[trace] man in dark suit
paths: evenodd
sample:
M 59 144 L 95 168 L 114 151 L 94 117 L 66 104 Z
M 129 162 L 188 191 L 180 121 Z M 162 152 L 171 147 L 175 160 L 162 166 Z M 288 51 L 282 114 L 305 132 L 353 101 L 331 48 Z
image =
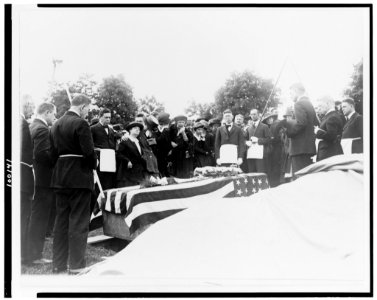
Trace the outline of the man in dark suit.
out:
M 86 265 L 85 256 L 90 217 L 90 210 L 91 194 L 94 187 L 94 181 L 93 170 L 96 169 L 98 162 L 89 125 L 85 118 L 88 113 L 91 102 L 89 98 L 80 94 L 73 98 L 70 109 L 58 120 L 54 124 L 51 129 L 51 155 L 54 162 L 56 162 L 53 172 L 52 179 L 52 186 L 55 190 L 56 198 L 56 219 L 54 231 L 53 250 L 53 273 L 59 273 L 67 271 L 67 260 L 69 265 L 69 273 L 76 274 L 82 271 Z
M 300 83 L 295 83 L 290 88 L 291 97 L 294 103 L 294 113 L 295 119 L 291 121 L 283 120 L 282 125 L 287 128 L 286 134 L 291 140 L 291 145 L 289 154 L 292 159 L 292 171 L 294 173 L 312 163 L 311 157 L 316 154 L 314 127 L 319 125 L 319 122 L 312 104 L 307 96 L 305 96 L 305 87 Z
M 248 168 L 248 172 L 268 173 L 266 166 L 269 152 L 268 150 L 271 137 L 271 133 L 269 127 L 265 124 L 260 121 L 259 112 L 255 109 L 250 110 L 250 116 L 252 120 L 252 124 L 247 128 L 246 133 L 246 145 L 250 147 L 254 142 L 254 144 L 263 145 L 263 159 L 247 159 Z
M 29 260 L 28 259 L 27 243 L 28 237 L 28 230 L 31 208 L 31 202 L 34 192 L 33 158 L 33 150 L 30 131 L 29 128 L 29 123 L 25 120 L 31 118 L 32 112 L 28 110 L 27 105 L 23 105 L 23 112 L 21 115 L 21 142 L 20 165 L 20 189 L 21 193 L 20 204 L 21 246 L 21 262 L 26 264 Z
M 55 120 L 56 109 L 54 105 L 45 101 L 37 107 L 37 115 L 30 127 L 33 150 L 33 161 L 35 180 L 35 192 L 31 207 L 31 214 L 29 227 L 28 254 L 30 262 L 36 264 L 49 263 L 52 261 L 42 258 L 44 244 L 51 208 L 54 204 L 54 196 L 53 191 L 50 186 L 53 167 L 50 155 L 50 149 L 49 128 Z
M 347 120 L 344 126 L 343 130 L 342 139 L 352 139 L 352 150 L 351 148 L 352 153 L 363 153 L 363 117 L 355 111 L 355 101 L 351 98 L 345 98 L 342 103 L 342 109 L 345 116 Z
M 92 134 L 94 146 L 96 149 L 96 154 L 100 159 L 100 149 L 113 149 L 115 152 L 116 146 L 116 136 L 114 130 L 109 126 L 111 118 L 111 111 L 106 108 L 100 111 L 100 115 L 99 122 L 91 126 L 90 129 Z M 114 188 L 116 185 L 116 172 L 101 172 L 98 167 L 97 173 L 103 190 Z
M 221 166 L 220 153 L 220 147 L 227 144 L 236 145 L 237 147 L 237 165 L 240 166 L 243 161 L 243 157 L 245 150 L 245 140 L 244 135 L 241 128 L 237 127 L 233 122 L 233 115 L 230 109 L 226 109 L 223 114 L 223 117 L 225 124 L 217 129 L 215 140 L 215 151 L 216 163 Z
M 320 140 L 318 144 L 317 159 L 315 160 L 319 161 L 332 156 L 343 154 L 343 151 L 340 142 L 342 131 L 343 123 L 341 117 L 334 107 L 336 102 L 329 96 L 324 96 L 317 100 L 318 104 L 317 109 L 319 114 L 323 116 L 319 127 L 315 127 L 316 138 Z

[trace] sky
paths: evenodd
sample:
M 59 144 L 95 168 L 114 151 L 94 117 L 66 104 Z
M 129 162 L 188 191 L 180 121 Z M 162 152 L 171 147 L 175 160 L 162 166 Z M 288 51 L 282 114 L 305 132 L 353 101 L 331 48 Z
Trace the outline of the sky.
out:
M 14 67 L 18 69 L 19 96 L 30 94 L 37 104 L 46 94 L 53 71 L 52 58 L 62 59 L 63 63 L 57 66 L 55 79 L 60 82 L 75 81 L 83 73 L 92 74 L 97 81 L 111 75 L 123 74 L 127 83 L 132 87 L 136 99 L 147 96 L 153 96 L 165 105 L 167 111 L 172 115 L 181 114 L 190 101 L 203 102 L 213 102 L 217 90 L 223 85 L 233 72 L 251 71 L 258 75 L 275 81 L 282 70 L 278 84 L 284 99 L 288 94 L 288 88 L 293 82 L 302 81 L 307 89 L 309 96 L 313 99 L 325 94 L 340 98 L 344 89 L 349 84 L 354 65 L 366 57 L 369 49 L 368 12 L 365 8 L 179 8 L 154 8 L 42 9 L 30 6 L 18 6 L 14 39 L 17 48 Z

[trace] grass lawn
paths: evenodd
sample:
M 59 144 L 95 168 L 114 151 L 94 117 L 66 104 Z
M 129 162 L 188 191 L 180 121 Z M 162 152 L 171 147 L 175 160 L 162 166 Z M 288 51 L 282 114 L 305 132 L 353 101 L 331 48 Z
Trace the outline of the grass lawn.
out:
M 114 243 L 114 241 L 109 243 L 100 243 L 92 245 L 88 245 L 87 248 L 86 255 L 87 267 L 104 260 L 107 257 L 111 257 L 124 247 L 127 243 L 125 241 L 121 241 Z M 21 273 L 23 274 L 32 275 L 30 274 L 45 275 L 52 274 L 52 264 L 47 264 L 41 265 L 22 266 Z M 52 246 L 53 238 L 47 238 L 45 242 L 44 250 L 43 254 L 43 258 L 52 259 Z M 89 237 L 103 234 L 102 228 L 90 232 Z

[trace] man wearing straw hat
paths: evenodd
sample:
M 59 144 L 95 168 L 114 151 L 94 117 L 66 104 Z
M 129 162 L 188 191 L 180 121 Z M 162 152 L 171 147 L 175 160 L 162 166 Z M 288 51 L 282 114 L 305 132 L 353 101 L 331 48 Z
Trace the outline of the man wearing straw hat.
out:
M 53 250 L 53 273 L 61 273 L 67 271 L 67 262 L 68 262 L 70 274 L 77 274 L 83 270 L 86 265 L 85 256 L 89 227 L 91 194 L 94 187 L 94 181 L 93 172 L 96 168 L 98 163 L 94 148 L 92 136 L 88 122 L 85 119 L 88 113 L 91 102 L 89 98 L 84 95 L 79 94 L 73 98 L 70 109 L 58 120 L 54 124 L 51 129 L 51 153 L 52 161 L 56 163 L 53 172 L 51 186 L 54 188 L 56 196 L 56 218 L 54 231 Z

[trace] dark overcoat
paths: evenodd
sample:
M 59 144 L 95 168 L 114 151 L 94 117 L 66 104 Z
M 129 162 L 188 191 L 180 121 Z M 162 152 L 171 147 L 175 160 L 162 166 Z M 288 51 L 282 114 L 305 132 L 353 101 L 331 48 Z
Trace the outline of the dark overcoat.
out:
M 49 131 L 48 125 L 39 119 L 35 119 L 30 126 L 31 137 L 33 148 L 33 162 L 35 177 L 35 186 L 44 187 L 50 187 L 53 170 L 53 164 L 51 160 L 50 150 L 51 150 Z
M 51 184 L 52 187 L 58 189 L 70 188 L 81 189 L 88 189 L 93 190 L 94 186 L 94 180 L 93 171 L 97 165 L 97 157 L 94 150 L 94 146 L 92 136 L 88 122 L 83 119 L 77 114 L 71 111 L 67 111 L 62 117 L 55 122 L 51 129 L 50 137 L 51 139 L 51 153 L 52 161 L 56 163 L 54 167 Z M 72 154 L 79 155 L 83 157 L 59 157 L 62 155 L 70 155 Z
M 319 129 L 316 135 L 316 138 L 321 140 L 318 145 L 317 157 L 317 161 L 319 161 L 332 156 L 343 154 L 343 151 L 340 142 L 341 137 L 342 133 L 342 121 L 341 117 L 337 111 L 331 111 L 325 115 L 319 126 L 320 130 Z
M 353 141 L 352 146 L 352 153 L 363 153 L 363 119 L 362 115 L 361 115 L 356 112 L 351 116 L 351 117 L 345 124 L 343 130 L 342 138 L 357 138 L 361 137 L 361 139 Z
M 232 144 L 237 146 L 237 157 L 242 159 L 245 151 L 245 138 L 241 128 L 237 127 L 233 122 L 233 124 L 230 131 L 228 131 L 225 125 L 222 126 L 218 128 L 216 132 L 215 143 L 215 158 L 218 159 L 220 154 L 220 147 L 225 144 Z
M 303 154 L 310 155 L 315 155 L 316 153 L 314 126 L 318 126 L 319 124 L 313 105 L 307 97 L 303 96 L 296 101 L 294 105 L 294 111 L 295 119 L 286 122 L 287 136 L 291 139 L 290 156 L 303 155 Z
M 33 150 L 30 131 L 28 123 L 22 115 L 21 117 L 21 153 L 20 157 L 21 161 L 20 170 L 20 177 L 21 191 L 30 195 L 33 195 L 34 191 L 34 185 L 33 162 Z

